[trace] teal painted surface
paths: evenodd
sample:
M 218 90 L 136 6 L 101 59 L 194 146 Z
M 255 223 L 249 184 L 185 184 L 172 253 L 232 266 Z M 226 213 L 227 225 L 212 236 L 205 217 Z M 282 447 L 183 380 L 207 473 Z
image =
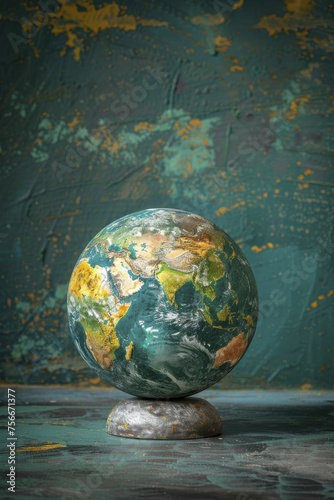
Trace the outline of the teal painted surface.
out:
M 101 390 L 16 388 L 17 435 L 16 452 L 16 494 L 19 499 L 55 498 L 64 500 L 76 498 L 109 499 L 123 499 L 142 498 L 176 500 L 184 498 L 199 499 L 262 500 L 300 500 L 311 499 L 328 500 L 334 497 L 333 450 L 333 395 L 329 393 L 286 391 L 282 392 L 264 391 L 206 391 L 200 394 L 218 410 L 223 422 L 223 435 L 215 438 L 179 441 L 148 441 L 123 438 L 108 435 L 105 430 L 108 413 L 117 402 L 127 396 L 118 391 Z M 5 447 L 0 447 L 1 462 L 5 464 L 8 453 Z M 8 392 L 1 389 L 1 400 L 6 401 Z M 6 407 L 0 410 L 4 416 Z M 6 436 L 6 428 L 1 433 Z
M 5 1 L 1 3 L 1 42 L 3 47 L 0 77 L 2 85 L 1 198 L 2 219 L 0 228 L 2 325 L 1 350 L 1 380 L 22 383 L 100 383 L 76 353 L 68 332 L 66 309 L 66 291 L 71 272 L 82 249 L 101 227 L 128 213 L 152 207 L 170 207 L 193 211 L 219 225 L 238 242 L 251 265 L 258 284 L 260 300 L 259 327 L 254 341 L 237 368 L 224 380 L 224 387 L 274 387 L 333 388 L 333 172 L 333 48 L 332 44 L 333 10 L 332 2 L 304 0 L 239 2 L 232 8 L 222 2 L 184 1 L 155 1 L 112 3 L 100 1 L 58 2 L 54 0 L 42 8 L 34 2 Z
M 173 209 L 150 209 L 128 215 L 103 228 L 84 249 L 72 273 L 68 295 L 68 310 L 71 333 L 78 351 L 86 362 L 99 376 L 125 392 L 141 397 L 154 398 L 185 397 L 208 388 L 228 374 L 243 356 L 254 335 L 258 312 L 258 294 L 253 274 L 241 250 L 229 236 L 211 223 L 195 214 Z

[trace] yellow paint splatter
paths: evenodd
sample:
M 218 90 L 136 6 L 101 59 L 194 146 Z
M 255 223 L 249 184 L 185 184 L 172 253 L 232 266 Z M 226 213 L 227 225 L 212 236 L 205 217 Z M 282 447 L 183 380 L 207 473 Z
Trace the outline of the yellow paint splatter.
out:
M 334 290 L 330 290 L 326 295 L 324 294 L 319 295 L 316 300 L 315 300 L 305 309 L 308 311 L 312 310 L 310 309 L 316 309 L 318 306 L 319 308 L 319 301 L 322 301 L 326 299 L 327 298 L 329 298 L 334 295 Z
M 299 72 L 303 77 L 309 80 L 311 80 L 313 77 L 313 72 L 314 70 L 319 68 L 321 64 L 317 63 L 310 63 L 307 68 L 304 69 Z M 303 35 L 306 36 L 306 34 L 307 33 L 303 32 Z
M 215 26 L 217 26 L 223 24 L 225 20 L 224 16 L 221 14 L 215 14 L 207 13 L 202 15 L 193 17 L 192 19 L 192 23 L 196 25 Z
M 231 67 L 231 72 L 238 72 L 236 71 L 240 72 L 245 70 L 244 69 L 242 66 L 238 65 L 235 65 Z
M 47 451 L 60 448 L 66 448 L 66 445 L 61 443 L 50 443 L 46 444 L 33 446 L 25 446 L 17 449 L 17 452 L 30 452 Z
M 53 13 L 49 20 L 51 26 L 51 30 L 54 35 L 66 34 L 67 38 L 66 45 L 61 51 L 61 55 L 66 54 L 66 46 L 72 48 L 75 61 L 80 61 L 81 53 L 84 49 L 83 43 L 83 39 L 80 39 L 75 31 L 79 29 L 92 36 L 97 34 L 102 31 L 113 29 L 128 31 L 136 30 L 139 25 L 144 26 L 166 27 L 169 24 L 165 21 L 160 21 L 153 19 L 141 19 L 123 12 L 127 7 L 120 8 L 116 2 L 107 3 L 100 6 L 95 6 L 93 0 L 80 0 L 74 3 L 69 3 L 65 0 L 60 0 L 59 9 Z
M 69 128 L 73 129 L 77 126 L 79 122 L 79 118 L 76 116 L 75 116 L 72 121 L 67 124 Z
M 323 25 L 323 21 L 315 19 L 311 14 L 311 10 L 316 3 L 312 0 L 285 0 L 286 13 L 281 17 L 274 14 L 268 16 L 264 16 L 256 26 L 255 28 L 264 29 L 268 32 L 269 36 L 275 36 L 283 32 L 287 34 L 291 31 L 295 32 L 303 38 L 307 37 L 308 31 L 306 30 L 319 27 Z
M 52 215 L 53 214 L 44 217 L 43 220 L 47 221 L 50 220 L 54 220 L 61 219 L 69 217 L 73 217 L 76 216 L 81 215 L 82 212 L 79 210 L 76 210 L 68 212 L 58 215 L 60 214 Z
M 302 390 L 311 390 L 313 387 L 313 385 L 309 383 L 305 383 L 301 385 L 300 388 Z
M 94 378 L 90 378 L 89 380 L 89 384 L 95 385 L 99 385 L 98 384 L 103 381 L 102 380 L 100 377 L 96 377 Z
M 310 175 L 314 172 L 309 168 L 304 171 L 304 175 L 308 176 L 306 175 Z
M 149 131 L 150 132 L 155 130 L 155 125 L 148 122 L 139 122 L 139 123 L 135 125 L 134 130 L 135 132 L 143 130 L 145 131 Z
M 118 156 L 117 154 L 120 148 L 120 144 L 118 140 L 116 140 L 112 134 L 110 132 L 110 128 L 106 125 L 102 126 L 100 126 L 93 135 L 96 139 L 98 141 L 100 141 L 99 146 L 102 149 L 108 150 L 110 152 L 115 153 L 117 157 Z
M 305 14 L 311 11 L 314 6 L 315 6 L 315 1 L 313 0 L 285 0 L 285 7 L 288 12 L 292 14 Z
M 290 106 L 289 110 L 285 113 L 285 117 L 288 121 L 292 121 L 295 120 L 300 111 L 303 109 L 303 103 L 309 102 L 310 97 L 309 96 L 306 96 L 302 97 L 298 97 L 294 99 L 293 100 L 290 104 Z
M 297 188 L 300 190 L 308 189 L 309 188 L 309 184 L 307 183 L 298 183 Z
M 240 8 L 244 5 L 244 0 L 240 0 L 236 2 L 232 7 L 233 10 L 236 10 Z
M 232 46 L 232 42 L 229 38 L 222 36 L 217 36 L 215 39 L 215 47 L 217 52 L 225 52 Z
M 36 58 L 40 58 L 40 52 L 35 43 L 33 39 L 34 38 L 30 38 L 26 40 L 26 44 L 27 42 L 33 50 Z M 21 25 L 23 30 L 28 33 L 32 33 L 33 32 L 32 29 L 29 29 L 28 24 L 23 20 L 26 18 L 22 18 L 22 20 Z M 37 22 L 36 24 L 35 19 L 31 25 L 32 26 L 35 24 L 37 28 Z M 36 29 L 40 29 L 39 27 Z
M 68 39 L 66 43 L 67 46 L 73 49 L 73 56 L 75 61 L 79 61 L 81 56 L 81 52 L 84 48 L 83 41 L 83 39 L 78 37 L 75 33 L 69 31 L 67 34 Z M 61 56 L 65 55 L 66 49 L 65 51 L 65 47 L 64 46 L 60 53 Z
M 230 210 L 226 207 L 222 207 L 220 208 L 216 211 L 216 215 L 219 216 L 224 214 L 228 212 Z
M 161 27 L 167 27 L 168 25 L 169 24 L 165 21 L 160 21 L 153 19 L 144 19 L 136 18 L 136 20 L 137 24 L 142 26 Z
M 178 128 L 177 132 L 177 133 L 181 138 L 182 139 L 189 139 L 190 136 L 195 129 L 203 127 L 202 126 L 202 121 L 199 119 L 193 118 L 195 119 L 190 119 L 188 123 L 184 126 L 183 126 L 179 128 L 178 129 L 179 124 L 178 122 L 174 124 L 174 128 Z
M 194 118 L 196 119 L 191 119 L 189 122 L 189 124 L 193 129 L 197 127 L 200 127 L 202 125 L 202 121 L 200 119 Z
M 224 214 L 242 206 L 245 206 L 246 202 L 242 200 L 232 205 L 230 208 L 226 207 L 222 207 L 218 209 L 215 213 L 218 216 L 220 216 Z
M 252 251 L 256 253 L 260 253 L 265 250 L 268 249 L 272 249 L 278 246 L 279 245 L 274 245 L 273 243 L 269 242 L 268 243 L 260 247 L 256 245 L 252 246 L 251 249 Z
M 261 253 L 266 247 L 267 246 L 260 247 L 256 245 L 253 245 L 251 248 L 252 251 L 256 253 Z
M 191 174 L 192 170 L 192 166 L 191 162 L 187 162 L 186 165 L 186 169 L 183 173 L 183 175 L 182 173 L 183 178 L 188 178 Z

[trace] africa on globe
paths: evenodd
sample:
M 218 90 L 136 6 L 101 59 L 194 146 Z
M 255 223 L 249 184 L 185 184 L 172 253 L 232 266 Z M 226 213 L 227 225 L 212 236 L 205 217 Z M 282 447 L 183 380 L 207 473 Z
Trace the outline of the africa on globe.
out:
M 175 209 L 148 209 L 128 215 L 108 225 L 97 234 L 84 250 L 76 264 L 70 280 L 68 294 L 68 309 L 71 334 L 81 356 L 98 375 L 119 389 L 136 396 L 147 398 L 167 398 L 184 397 L 202 391 L 217 382 L 233 368 L 245 352 L 255 332 L 258 310 L 258 300 L 255 280 L 249 264 L 239 247 L 222 229 L 198 215 Z

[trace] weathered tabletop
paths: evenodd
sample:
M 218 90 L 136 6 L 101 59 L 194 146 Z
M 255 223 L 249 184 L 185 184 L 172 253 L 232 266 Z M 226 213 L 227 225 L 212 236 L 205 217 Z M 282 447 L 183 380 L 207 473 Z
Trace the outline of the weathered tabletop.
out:
M 181 441 L 149 441 L 121 438 L 108 435 L 105 431 L 106 419 L 111 408 L 118 401 L 129 396 L 118 391 L 54 388 L 21 388 L 16 389 L 16 497 L 25 499 L 54 498 L 130 499 L 134 498 L 153 499 L 203 498 L 248 500 L 261 498 L 304 499 L 334 499 L 334 462 L 333 439 L 334 395 L 327 392 L 207 391 L 200 393 L 218 409 L 223 421 L 224 435 L 215 438 Z M 8 470 L 7 425 L 3 419 L 1 461 Z M 2 415 L 7 414 L 7 388 L 1 388 Z M 0 498 L 14 498 L 3 483 Z

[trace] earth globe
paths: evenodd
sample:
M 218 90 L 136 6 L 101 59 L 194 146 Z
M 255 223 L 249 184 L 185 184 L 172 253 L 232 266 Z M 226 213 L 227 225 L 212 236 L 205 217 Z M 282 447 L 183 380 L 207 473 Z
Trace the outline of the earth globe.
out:
M 246 351 L 254 335 L 258 312 L 258 299 L 256 283 L 250 266 L 238 245 L 226 232 L 205 218 L 182 210 L 158 208 L 133 213 L 114 221 L 99 232 L 84 249 L 75 266 L 69 283 L 67 304 L 71 335 L 81 356 L 96 373 L 115 387 L 136 397 L 119 402 L 110 413 L 107 422 L 107 432 L 114 435 L 148 439 L 181 439 L 212 436 L 221 433 L 221 420 L 216 410 L 204 399 L 188 397 L 206 389 L 219 381 L 232 370 Z

